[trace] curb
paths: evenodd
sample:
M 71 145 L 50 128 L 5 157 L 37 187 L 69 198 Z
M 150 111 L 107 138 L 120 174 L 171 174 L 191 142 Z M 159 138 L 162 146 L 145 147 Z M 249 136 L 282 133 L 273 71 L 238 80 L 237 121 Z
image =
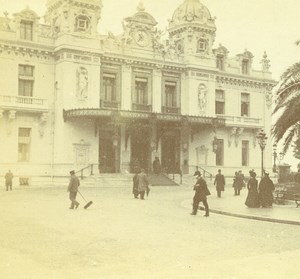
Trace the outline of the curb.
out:
M 270 222 L 277 223 L 292 225 L 300 225 L 300 221 L 295 221 L 278 219 L 270 218 L 266 217 L 246 215 L 235 213 L 226 212 L 221 210 L 209 209 L 210 212 L 217 214 L 228 216 L 241 218 L 254 220 Z M 199 210 L 200 210 L 204 211 L 204 207 L 200 206 L 199 205 Z

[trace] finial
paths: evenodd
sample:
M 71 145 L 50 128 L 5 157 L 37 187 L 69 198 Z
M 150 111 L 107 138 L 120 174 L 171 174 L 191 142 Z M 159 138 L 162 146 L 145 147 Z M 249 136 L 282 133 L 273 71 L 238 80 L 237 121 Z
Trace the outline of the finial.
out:
M 139 3 L 137 8 L 138 12 L 142 12 L 145 11 L 145 8 L 143 3 L 141 2 Z
M 269 71 L 270 67 L 270 59 L 269 61 L 268 56 L 266 52 L 267 51 L 264 51 L 263 58 L 260 62 L 262 65 L 262 71 Z

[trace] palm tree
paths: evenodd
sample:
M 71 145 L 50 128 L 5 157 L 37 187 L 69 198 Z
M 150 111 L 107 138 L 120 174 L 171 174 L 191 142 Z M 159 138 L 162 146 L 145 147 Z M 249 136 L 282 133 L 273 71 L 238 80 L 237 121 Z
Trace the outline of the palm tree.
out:
M 274 139 L 275 143 L 277 143 L 281 140 L 283 140 L 283 152 L 285 153 L 288 149 L 293 141 L 294 143 L 294 156 L 297 157 L 300 155 L 300 140 L 299 142 L 300 134 L 300 61 L 287 69 L 282 75 L 276 93 L 275 106 L 273 111 L 273 115 L 275 115 L 276 120 L 272 128 L 272 132 Z

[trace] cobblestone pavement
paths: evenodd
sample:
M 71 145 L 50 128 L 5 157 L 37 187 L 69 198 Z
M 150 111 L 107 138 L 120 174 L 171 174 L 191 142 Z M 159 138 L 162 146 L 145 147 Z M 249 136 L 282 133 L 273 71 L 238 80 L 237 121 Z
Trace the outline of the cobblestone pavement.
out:
M 186 201 L 192 200 L 193 192 L 190 187 L 152 187 L 149 198 L 145 200 L 132 199 L 131 189 L 117 188 L 82 188 L 81 190 L 86 199 L 94 202 L 92 206 L 86 210 L 83 209 L 85 202 L 78 197 L 81 206 L 76 210 L 69 210 L 68 194 L 65 188 L 25 188 L 7 192 L 0 190 L 0 235 L 0 278 L 23 279 L 76 279 L 87 278 L 91 279 L 108 278 L 152 278 L 214 278 L 227 279 L 240 278 L 244 279 L 253 278 L 298 278 L 300 271 L 299 262 L 300 250 L 300 226 L 272 223 L 236 218 L 213 214 L 208 218 L 203 217 L 201 212 L 196 216 L 189 215 L 191 208 L 186 207 Z M 210 200 L 211 206 L 215 199 L 212 194 Z

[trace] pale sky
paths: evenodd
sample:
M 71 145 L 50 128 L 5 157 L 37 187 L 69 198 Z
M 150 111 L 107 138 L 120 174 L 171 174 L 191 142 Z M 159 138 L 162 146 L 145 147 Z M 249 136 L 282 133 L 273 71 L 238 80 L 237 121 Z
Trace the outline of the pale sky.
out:
M 216 18 L 217 33 L 214 47 L 216 47 L 221 43 L 230 51 L 229 56 L 233 56 L 247 49 L 253 53 L 254 57 L 254 69 L 260 69 L 260 61 L 264 51 L 267 51 L 268 56 L 271 61 L 271 69 L 274 79 L 278 80 L 285 69 L 294 63 L 300 61 L 300 47 L 296 46 L 295 42 L 300 39 L 300 0 L 200 0 L 210 11 L 212 16 Z M 100 33 L 105 34 L 109 31 L 117 34 L 122 32 L 122 19 L 133 15 L 140 0 L 102 0 L 103 6 L 98 28 Z M 175 10 L 185 0 L 142 0 L 147 12 L 148 12 L 155 18 L 158 23 L 158 28 L 164 30 L 168 25 L 168 21 L 172 16 Z M 46 10 L 46 0 L 0 0 L 0 14 L 3 15 L 4 10 L 8 12 L 10 16 L 14 13 L 20 11 L 28 6 L 36 12 L 41 18 L 41 24 Z
M 261 68 L 259 62 L 265 49 L 271 61 L 271 68 L 274 78 L 278 79 L 283 71 L 290 65 L 300 60 L 300 47 L 295 46 L 295 41 L 300 40 L 300 22 L 299 18 L 300 0 L 201 0 L 202 3 L 207 6 L 213 17 L 216 17 L 217 35 L 216 34 L 215 46 L 221 43 L 230 51 L 229 55 L 234 56 L 239 53 L 243 52 L 246 48 L 254 54 L 254 67 L 258 69 Z M 117 34 L 122 32 L 122 19 L 132 15 L 136 12 L 136 8 L 140 0 L 102 0 L 103 6 L 101 19 L 98 26 L 99 32 L 105 34 L 109 31 Z M 142 0 L 146 9 L 156 20 L 160 29 L 164 29 L 168 24 L 168 20 L 172 17 L 174 10 L 185 0 Z M 28 5 L 32 9 L 41 17 L 45 14 L 46 8 L 46 0 L 0 0 L 0 13 L 2 14 L 6 10 L 11 14 L 18 12 Z M 42 17 L 40 22 L 43 23 Z

